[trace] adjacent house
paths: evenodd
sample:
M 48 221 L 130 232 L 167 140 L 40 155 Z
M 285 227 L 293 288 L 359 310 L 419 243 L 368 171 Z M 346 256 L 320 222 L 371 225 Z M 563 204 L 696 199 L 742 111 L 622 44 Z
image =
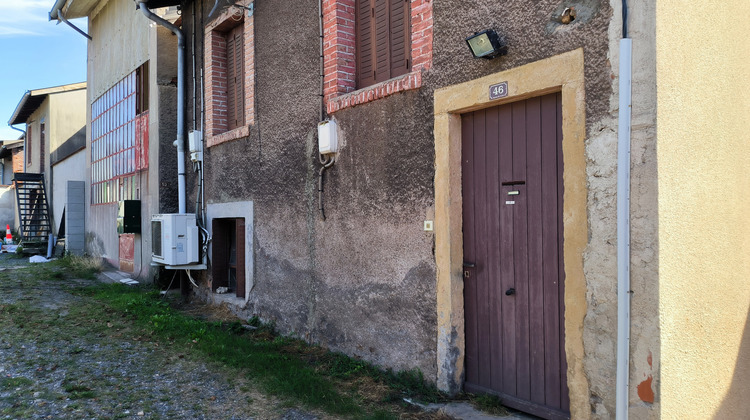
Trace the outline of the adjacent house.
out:
M 16 207 L 16 199 L 12 185 L 13 175 L 16 172 L 23 172 L 23 139 L 5 140 L 0 141 L 0 228 L 5 228 L 9 224 L 14 232 L 17 228 Z
M 132 242 L 146 251 L 133 259 L 135 272 L 145 276 L 147 260 L 162 266 L 148 275 L 179 274 L 196 282 L 196 295 L 226 304 L 239 315 L 273 321 L 281 331 L 392 369 L 416 369 L 445 392 L 470 391 L 497 395 L 508 405 L 545 418 L 743 418 L 750 410 L 745 392 L 750 384 L 750 197 L 749 104 L 739 93 L 750 91 L 750 42 L 741 32 L 750 16 L 740 0 L 724 2 L 709 12 L 673 1 L 474 2 L 415 0 L 136 1 L 82 1 L 58 0 L 50 16 L 89 17 L 89 82 L 87 134 L 88 202 L 87 250 L 125 267 Z M 131 240 L 111 228 L 127 200 L 139 200 L 142 231 Z M 103 146 L 125 124 L 124 142 Z M 184 228 L 171 237 L 164 233 L 178 224 Z
M 25 155 L 22 172 L 13 176 L 19 187 L 21 183 L 31 190 L 17 188 L 16 196 L 27 202 L 20 207 L 20 218 L 21 228 L 27 241 L 32 237 L 46 243 L 46 236 L 51 233 L 55 237 L 65 233 L 64 213 L 69 203 L 82 209 L 83 203 L 82 196 L 74 203 L 69 202 L 69 181 L 81 183 L 85 180 L 85 158 L 86 82 L 46 88 L 30 90 L 24 94 L 9 121 L 9 126 L 25 124 Z M 67 242 L 66 249 L 79 253 L 83 253 L 83 243 L 74 241 L 72 250 Z M 72 223 L 83 226 L 83 213 L 75 220 L 66 225 Z M 72 189 L 79 190 L 82 183 Z M 28 236 L 33 229 L 34 235 Z

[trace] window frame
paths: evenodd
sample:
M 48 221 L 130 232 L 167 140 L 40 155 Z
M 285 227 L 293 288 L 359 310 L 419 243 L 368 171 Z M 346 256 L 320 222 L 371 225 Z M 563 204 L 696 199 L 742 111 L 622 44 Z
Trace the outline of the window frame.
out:
M 229 141 L 249 136 L 249 127 L 255 123 L 254 108 L 255 71 L 254 62 L 254 18 L 238 7 L 249 4 L 250 0 L 244 0 L 226 8 L 204 27 L 204 73 L 207 79 L 204 86 L 205 110 L 205 129 L 206 147 L 211 147 Z M 227 53 L 227 38 L 234 36 L 234 51 L 238 52 L 233 57 L 233 74 L 239 73 L 237 80 L 230 83 L 229 60 Z M 229 89 L 233 92 L 230 104 Z M 236 48 L 239 43 L 242 50 Z
M 356 88 L 361 89 L 406 74 L 411 71 L 411 19 L 410 0 L 356 0 L 355 4 L 356 74 Z M 385 52 L 379 52 L 386 46 Z M 397 10 L 400 4 L 402 10 Z

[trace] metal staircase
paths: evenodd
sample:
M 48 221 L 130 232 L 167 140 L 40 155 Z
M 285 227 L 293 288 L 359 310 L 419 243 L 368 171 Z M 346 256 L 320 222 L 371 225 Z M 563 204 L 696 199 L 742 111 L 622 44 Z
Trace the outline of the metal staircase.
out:
M 16 190 L 17 206 L 19 215 L 21 232 L 21 244 L 25 249 L 42 248 L 46 249 L 46 245 L 51 231 L 51 222 L 48 205 L 43 174 L 25 173 L 15 173 L 13 182 Z

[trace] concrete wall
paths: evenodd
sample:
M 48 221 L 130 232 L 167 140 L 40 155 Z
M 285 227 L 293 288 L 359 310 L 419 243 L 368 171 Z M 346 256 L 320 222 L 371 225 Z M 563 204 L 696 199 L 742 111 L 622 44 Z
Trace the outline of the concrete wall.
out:
M 750 195 L 750 99 L 750 62 L 747 58 L 750 42 L 746 34 L 750 10 L 743 0 L 703 2 L 700 8 L 685 8 L 680 1 L 668 0 L 656 3 L 656 46 L 658 113 L 659 251 L 659 311 L 661 335 L 661 417 L 667 419 L 746 418 L 750 412 L 750 281 Z M 700 35 L 700 49 L 711 53 L 701 56 L 689 38 Z
M 51 201 L 53 213 L 53 232 L 57 235 L 62 219 L 62 215 L 67 198 L 68 181 L 83 181 L 87 178 L 85 170 L 86 164 L 86 155 L 84 150 L 82 150 L 60 162 L 52 168 L 53 184 L 52 188 Z
M 49 107 L 48 140 L 47 153 L 54 153 L 67 140 L 81 129 L 85 125 L 87 104 L 86 99 L 86 89 L 57 93 L 49 96 Z
M 5 238 L 5 228 L 7 224 L 11 225 L 11 229 L 15 231 L 15 220 L 16 204 L 15 189 L 11 186 L 0 186 L 0 230 L 2 234 L 1 240 Z
M 8 158 L 2 159 L 2 177 L 0 177 L 0 185 L 11 185 L 13 177 L 13 165 L 12 158 L 10 155 Z

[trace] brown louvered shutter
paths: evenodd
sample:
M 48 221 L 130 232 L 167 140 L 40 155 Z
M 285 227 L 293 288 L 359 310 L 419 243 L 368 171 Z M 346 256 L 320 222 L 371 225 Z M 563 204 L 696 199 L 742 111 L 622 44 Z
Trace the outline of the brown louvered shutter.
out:
M 411 47 L 410 42 L 411 27 L 410 22 L 410 0 L 357 0 L 356 22 L 357 50 L 357 87 L 362 88 L 377 83 L 408 73 L 411 67 L 410 58 Z
M 375 83 L 374 52 L 374 44 L 375 40 L 374 31 L 374 11 L 371 5 L 372 0 L 357 0 L 356 21 L 356 43 L 357 65 L 357 86 L 362 87 L 370 85 Z
M 228 122 L 228 129 L 230 130 L 244 125 L 244 48 L 243 25 L 241 24 L 229 31 L 227 38 L 227 100 Z
M 375 33 L 375 83 L 389 79 L 390 77 L 390 53 L 389 8 L 389 0 L 375 0 L 374 5 Z
M 391 52 L 390 73 L 389 77 L 396 77 L 407 73 L 410 69 L 410 52 L 411 48 L 410 41 L 410 5 L 409 0 L 389 0 L 390 4 L 390 48 Z

